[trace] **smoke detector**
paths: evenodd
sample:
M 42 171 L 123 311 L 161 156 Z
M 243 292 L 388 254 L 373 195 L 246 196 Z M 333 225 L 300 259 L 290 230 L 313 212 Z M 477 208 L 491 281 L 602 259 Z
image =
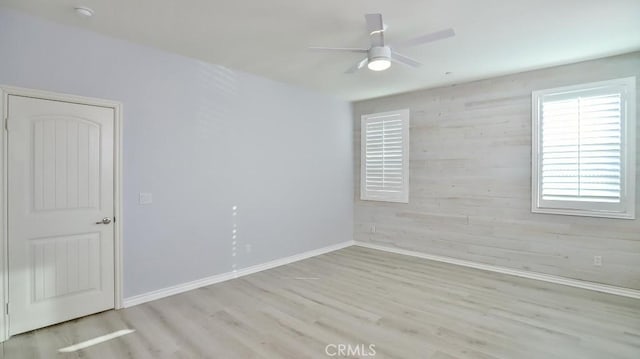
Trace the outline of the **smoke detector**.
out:
M 94 11 L 90 8 L 86 7 L 75 7 L 74 9 L 77 14 L 82 17 L 91 17 L 94 15 Z

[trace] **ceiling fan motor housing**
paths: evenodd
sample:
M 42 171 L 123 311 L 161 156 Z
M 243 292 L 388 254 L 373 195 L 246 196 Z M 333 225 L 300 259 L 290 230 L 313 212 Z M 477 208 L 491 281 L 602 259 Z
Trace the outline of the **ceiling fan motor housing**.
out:
M 386 46 L 380 46 L 376 47 L 371 47 L 368 51 L 368 56 L 369 62 L 372 62 L 376 60 L 390 60 L 391 56 L 391 51 L 390 47 Z

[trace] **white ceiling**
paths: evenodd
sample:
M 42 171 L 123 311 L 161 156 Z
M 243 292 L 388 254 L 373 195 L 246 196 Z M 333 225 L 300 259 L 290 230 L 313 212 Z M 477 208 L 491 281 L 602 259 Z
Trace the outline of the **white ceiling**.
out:
M 640 0 L 321 0 L 233 0 L 0 0 L 2 4 L 46 18 L 263 76 L 328 93 L 347 100 L 357 100 L 472 80 L 640 50 Z M 422 61 L 426 65 L 417 70 L 396 65 L 386 72 L 376 73 L 365 69 L 354 75 L 347 75 L 343 72 L 360 58 L 359 54 L 336 54 L 314 53 L 307 51 L 307 46 L 369 47 L 363 14 L 381 12 L 388 28 L 385 34 L 387 41 L 391 43 L 452 26 L 457 33 L 456 37 L 403 51 L 407 55 Z M 72 9 L 79 4 L 95 9 L 96 15 L 89 19 L 78 17 Z

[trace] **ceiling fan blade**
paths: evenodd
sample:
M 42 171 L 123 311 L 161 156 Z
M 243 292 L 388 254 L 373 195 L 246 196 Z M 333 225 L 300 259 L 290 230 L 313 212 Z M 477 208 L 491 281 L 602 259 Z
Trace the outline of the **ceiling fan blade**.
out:
M 319 52 L 346 52 L 363 53 L 367 53 L 369 49 L 357 48 L 344 48 L 324 47 L 309 47 L 308 49 L 312 51 Z
M 384 30 L 385 30 L 381 14 L 377 13 L 378 14 L 366 14 L 365 17 L 367 25 L 367 31 L 369 32 L 371 39 L 371 44 L 375 47 L 380 46 L 384 46 Z
M 401 48 L 405 48 L 409 47 L 416 46 L 432 42 L 451 37 L 455 36 L 455 31 L 451 28 L 435 32 L 414 38 L 401 43 L 392 47 Z
M 360 61 L 345 71 L 346 74 L 352 74 L 354 73 L 365 66 L 368 62 L 368 58 L 364 58 L 364 59 Z
M 415 68 L 419 67 L 423 64 L 419 62 L 418 61 L 406 56 L 393 51 L 391 54 L 391 57 L 392 61 L 396 62 Z

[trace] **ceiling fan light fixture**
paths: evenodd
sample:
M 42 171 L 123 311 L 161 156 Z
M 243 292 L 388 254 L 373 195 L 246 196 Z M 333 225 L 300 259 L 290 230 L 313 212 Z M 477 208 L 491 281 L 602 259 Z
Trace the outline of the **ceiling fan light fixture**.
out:
M 383 71 L 387 69 L 391 66 L 391 51 L 390 47 L 386 46 L 377 46 L 369 49 L 368 54 L 368 62 L 367 66 L 370 70 L 375 71 Z
M 388 59 L 382 58 L 378 58 L 372 60 L 368 62 L 367 66 L 370 70 L 375 71 L 383 71 L 391 67 L 391 61 Z

